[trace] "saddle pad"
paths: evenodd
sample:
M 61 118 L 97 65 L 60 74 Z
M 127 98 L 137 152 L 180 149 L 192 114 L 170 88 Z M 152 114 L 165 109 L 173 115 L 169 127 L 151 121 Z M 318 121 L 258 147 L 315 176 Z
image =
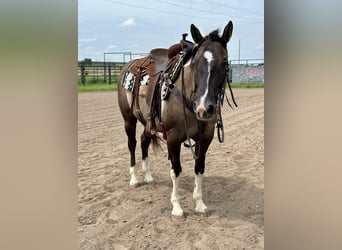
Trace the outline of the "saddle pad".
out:
M 125 89 L 132 92 L 133 91 L 134 83 L 136 78 L 136 74 L 134 74 L 128 70 L 127 70 L 124 77 L 122 85 Z M 141 80 L 140 82 L 140 86 L 144 85 L 148 85 L 150 78 L 150 76 L 148 75 L 144 75 Z

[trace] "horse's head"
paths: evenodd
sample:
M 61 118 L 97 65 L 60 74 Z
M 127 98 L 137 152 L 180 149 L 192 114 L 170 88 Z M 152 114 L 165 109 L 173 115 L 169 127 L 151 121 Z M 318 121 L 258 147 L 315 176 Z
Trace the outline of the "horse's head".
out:
M 207 36 L 203 37 L 198 29 L 195 25 L 191 24 L 191 31 L 192 37 L 196 44 L 190 66 L 194 75 L 196 99 L 193 108 L 198 120 L 208 120 L 213 118 L 216 112 L 216 108 L 219 103 L 218 99 L 226 85 L 227 81 L 228 59 L 227 44 L 231 37 L 233 29 L 233 25 L 230 20 L 223 32 L 222 36 L 218 35 L 218 30 L 213 31 Z

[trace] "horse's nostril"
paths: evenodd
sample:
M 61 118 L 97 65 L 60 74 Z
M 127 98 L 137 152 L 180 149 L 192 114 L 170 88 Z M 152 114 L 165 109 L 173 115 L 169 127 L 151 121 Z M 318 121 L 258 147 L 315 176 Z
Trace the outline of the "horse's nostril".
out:
M 208 105 L 207 112 L 209 114 L 213 114 L 215 109 L 214 105 L 210 105 L 212 104 Z

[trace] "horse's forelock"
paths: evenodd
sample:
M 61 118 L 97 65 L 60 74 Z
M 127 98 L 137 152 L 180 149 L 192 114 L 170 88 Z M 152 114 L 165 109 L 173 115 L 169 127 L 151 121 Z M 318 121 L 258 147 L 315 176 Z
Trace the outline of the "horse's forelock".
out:
M 218 42 L 222 44 L 224 47 L 225 45 L 224 38 L 223 40 L 219 33 L 219 29 L 217 29 L 209 33 L 208 37 L 211 42 Z

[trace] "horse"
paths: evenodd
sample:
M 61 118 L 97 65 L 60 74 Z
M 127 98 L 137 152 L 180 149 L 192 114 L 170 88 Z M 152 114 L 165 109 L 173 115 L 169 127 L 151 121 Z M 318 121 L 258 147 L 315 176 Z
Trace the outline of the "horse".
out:
M 181 44 L 183 56 L 187 55 L 189 59 L 181 61 L 181 67 L 180 72 L 172 83 L 165 73 L 167 66 L 171 59 L 166 56 L 170 54 L 170 49 L 161 49 L 151 50 L 150 55 L 142 59 L 133 59 L 125 65 L 120 74 L 118 84 L 118 101 L 128 139 L 128 148 L 130 152 L 130 186 L 135 188 L 138 184 L 135 155 L 136 143 L 136 125 L 139 120 L 144 126 L 144 130 L 141 136 L 142 168 L 144 175 L 144 182 L 149 183 L 154 182 L 148 161 L 148 149 L 151 142 L 157 145 L 162 134 L 167 146 L 171 180 L 173 185 L 171 197 L 172 208 L 171 215 L 177 217 L 183 217 L 184 213 L 180 203 L 180 199 L 178 191 L 180 174 L 182 170 L 180 159 L 181 146 L 187 139 L 190 143 L 190 138 L 196 142 L 192 150 L 195 161 L 194 171 L 195 175 L 195 184 L 192 197 L 195 201 L 195 213 L 207 214 L 208 210 L 202 199 L 202 181 L 205 169 L 205 157 L 213 138 L 216 124 L 220 115 L 218 111 L 223 103 L 223 94 L 227 85 L 228 63 L 228 54 L 227 45 L 232 36 L 233 24 L 230 20 L 220 36 L 218 28 L 204 37 L 195 25 L 191 24 L 190 30 L 194 43 L 189 42 Z M 145 75 L 149 64 L 155 64 L 154 69 L 155 74 L 151 74 L 149 80 L 158 77 L 157 83 L 153 87 L 147 88 Z M 135 70 L 137 74 L 135 78 L 130 79 L 130 88 L 126 88 L 128 74 Z M 160 115 L 152 115 L 151 106 L 157 106 Z M 183 44 L 188 44 L 186 53 Z M 152 130 L 147 128 L 151 126 L 152 119 Z

